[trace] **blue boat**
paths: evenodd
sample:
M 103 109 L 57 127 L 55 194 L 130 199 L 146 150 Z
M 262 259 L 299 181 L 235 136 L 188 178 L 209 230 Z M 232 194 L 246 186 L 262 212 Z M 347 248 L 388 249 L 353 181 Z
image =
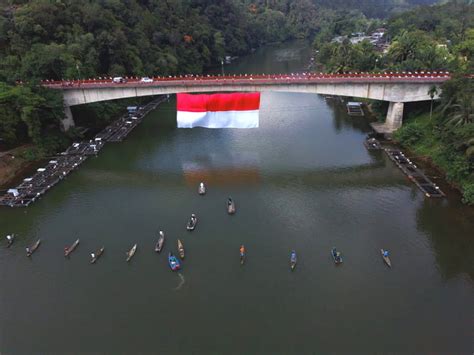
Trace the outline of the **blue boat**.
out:
M 180 270 L 181 267 L 178 258 L 177 258 L 170 252 L 168 256 L 168 260 L 169 266 L 171 269 L 171 270 L 175 271 Z
M 290 264 L 291 270 L 294 270 L 295 266 L 296 268 L 297 260 L 297 256 L 295 250 L 292 250 L 290 256 Z
M 331 250 L 331 254 L 334 260 L 335 264 L 338 264 L 342 263 L 342 257 L 341 253 L 337 251 L 335 247 Z

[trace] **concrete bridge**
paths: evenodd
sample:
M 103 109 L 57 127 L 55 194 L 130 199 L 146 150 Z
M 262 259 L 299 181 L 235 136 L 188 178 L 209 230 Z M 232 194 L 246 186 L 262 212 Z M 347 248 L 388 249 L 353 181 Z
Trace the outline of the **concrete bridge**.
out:
M 422 72 L 412 73 L 384 73 L 380 74 L 366 73 L 333 74 L 311 73 L 260 75 L 206 76 L 187 75 L 176 77 L 155 77 L 152 82 L 143 82 L 138 78 L 126 78 L 127 82 L 119 83 L 113 82 L 111 78 L 67 81 L 42 81 L 44 86 L 54 89 L 62 90 L 64 95 L 65 115 L 63 126 L 65 130 L 74 125 L 70 106 L 124 98 L 172 94 L 183 92 L 194 93 L 207 92 L 250 91 L 265 92 L 270 91 L 312 93 L 326 95 L 343 96 L 388 101 L 389 106 L 385 123 L 374 128 L 385 133 L 390 133 L 402 126 L 404 103 L 408 102 L 427 101 L 432 99 L 428 93 L 433 86 L 437 86 L 439 94 L 439 85 L 450 78 L 450 74 L 446 72 Z M 439 98 L 437 93 L 433 99 Z

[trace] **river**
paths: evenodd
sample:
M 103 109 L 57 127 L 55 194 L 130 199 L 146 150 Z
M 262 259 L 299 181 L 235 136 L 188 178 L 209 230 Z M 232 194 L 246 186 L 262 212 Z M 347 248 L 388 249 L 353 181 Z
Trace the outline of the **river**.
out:
M 11 249 L 0 247 L 0 352 L 7 353 L 95 352 L 100 353 L 234 353 L 238 354 L 317 353 L 432 353 L 473 354 L 474 275 L 474 215 L 472 209 L 462 206 L 457 195 L 449 192 L 447 199 L 427 200 L 382 152 L 368 152 L 361 143 L 370 129 L 366 118 L 346 116 L 344 110 L 314 94 L 262 93 L 260 128 L 245 130 L 176 129 L 175 97 L 150 114 L 124 142 L 107 144 L 97 158 L 91 158 L 65 180 L 27 209 L 0 208 L 0 236 L 13 232 L 19 235 Z M 309 50 L 302 42 L 266 47 L 225 67 L 226 73 L 272 73 L 299 71 L 308 63 Z M 165 258 L 169 250 L 176 251 L 176 239 L 181 238 L 187 250 L 181 273 L 170 272 Z M 159 228 L 167 235 L 165 251 L 158 255 L 153 250 Z M 30 260 L 25 256 L 24 248 L 39 237 L 44 242 Z M 63 248 L 80 237 L 80 245 L 68 260 L 63 257 Z M 95 265 L 89 265 L 89 253 L 104 244 L 105 252 Z M 344 264 L 335 266 L 329 252 L 334 245 L 342 252 Z M 184 230 L 188 218 L 194 211 L 200 220 L 194 232 Z M 225 208 L 228 195 L 235 199 L 238 213 L 229 217 Z M 390 249 L 393 269 L 383 264 L 379 248 Z M 289 268 L 289 252 L 296 249 L 299 263 L 292 273 Z M 138 251 L 130 263 L 125 263 L 125 252 L 138 242 Z M 196 186 L 203 179 L 208 185 L 208 195 L 198 196 Z M 239 245 L 247 246 L 247 261 L 242 267 L 239 262 Z

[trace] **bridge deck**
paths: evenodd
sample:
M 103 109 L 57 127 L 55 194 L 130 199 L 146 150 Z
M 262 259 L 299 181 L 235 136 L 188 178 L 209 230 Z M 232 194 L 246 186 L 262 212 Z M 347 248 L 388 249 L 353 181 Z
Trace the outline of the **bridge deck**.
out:
M 42 85 L 51 88 L 64 90 L 81 88 L 85 89 L 89 88 L 106 87 L 145 87 L 168 86 L 184 86 L 247 85 L 311 84 L 325 83 L 323 84 L 378 83 L 441 83 L 450 79 L 451 75 L 447 72 L 423 72 L 421 73 L 390 73 L 376 74 L 372 73 L 342 74 L 305 73 L 293 74 L 249 75 L 215 76 L 197 76 L 191 75 L 168 77 L 154 77 L 152 82 L 141 82 L 139 77 L 127 77 L 125 83 L 114 83 L 111 78 L 98 78 L 82 80 L 64 80 L 60 81 L 46 80 L 42 81 Z

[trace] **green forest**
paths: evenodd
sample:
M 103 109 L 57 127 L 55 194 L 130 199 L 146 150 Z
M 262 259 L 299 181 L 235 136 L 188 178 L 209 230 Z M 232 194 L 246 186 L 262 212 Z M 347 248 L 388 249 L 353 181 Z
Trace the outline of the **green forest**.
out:
M 59 122 L 63 115 L 61 98 L 58 92 L 42 88 L 38 84 L 41 79 L 67 79 L 125 75 L 143 76 L 200 73 L 218 64 L 226 56 L 240 56 L 268 43 L 282 42 L 292 39 L 312 39 L 318 71 L 338 72 L 357 71 L 383 71 L 448 70 L 455 73 L 453 80 L 445 85 L 440 102 L 406 111 L 406 123 L 396 136 L 400 143 L 420 154 L 428 156 L 448 173 L 448 178 L 462 188 L 466 203 L 474 203 L 474 175 L 473 83 L 465 76 L 473 72 L 474 33 L 473 21 L 474 6 L 470 0 L 455 0 L 439 5 L 433 5 L 431 0 L 222 0 L 218 2 L 206 0 L 50 0 L 14 1 L 0 1 L 0 143 L 7 147 L 30 144 L 29 157 L 35 159 L 61 150 L 77 132 L 61 132 Z M 386 28 L 387 50 L 381 51 L 368 41 L 352 44 L 351 37 L 355 32 L 370 33 L 381 27 Z M 96 117 L 94 124 L 105 125 L 121 107 L 114 102 L 83 107 Z M 332 41 L 335 36 L 342 38 L 340 42 Z
M 447 179 L 460 188 L 463 193 L 464 202 L 474 205 L 474 84 L 472 76 L 474 69 L 474 5 L 464 1 L 453 1 L 441 5 L 420 7 L 400 14 L 395 14 L 386 20 L 368 19 L 362 15 L 358 17 L 343 15 L 338 23 L 328 22 L 317 35 L 313 44 L 318 62 L 323 70 L 333 72 L 370 71 L 450 71 L 454 78 L 442 86 L 441 99 L 426 105 L 421 104 L 409 105 L 405 111 L 404 125 L 395 133 L 395 139 L 418 155 L 429 158 L 434 164 L 446 172 Z M 382 51 L 367 40 L 352 44 L 351 37 L 354 32 L 369 32 L 380 25 L 387 29 L 385 36 L 390 45 Z M 374 110 L 379 109 L 380 118 L 384 117 L 386 106 L 374 103 Z M 433 98 L 437 93 L 434 87 L 430 94 Z M 331 41 L 336 36 L 340 36 L 340 41 Z
M 1 1 L 0 25 L 0 135 L 7 146 L 29 141 L 46 151 L 56 150 L 61 142 L 58 123 L 63 113 L 59 110 L 59 98 L 36 85 L 40 79 L 66 79 L 124 75 L 165 75 L 198 73 L 218 63 L 227 55 L 233 56 L 247 54 L 253 49 L 270 42 L 281 42 L 294 38 L 312 38 L 329 22 L 336 20 L 341 13 L 354 13 L 365 18 L 364 12 L 371 16 L 383 16 L 426 1 L 372 0 L 329 1 L 325 0 L 223 0 L 218 2 L 207 0 L 124 0 L 90 1 L 78 0 L 44 0 L 22 1 Z M 20 79 L 24 84 L 19 87 L 14 85 Z M 114 104 L 107 104 L 108 109 L 114 111 Z M 92 106 L 91 111 L 104 109 Z

